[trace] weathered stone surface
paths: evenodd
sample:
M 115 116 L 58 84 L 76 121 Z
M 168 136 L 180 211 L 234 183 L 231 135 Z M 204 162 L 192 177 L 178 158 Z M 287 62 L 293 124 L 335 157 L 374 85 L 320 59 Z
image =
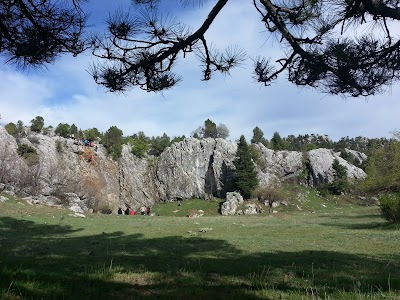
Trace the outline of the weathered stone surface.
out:
M 27 171 L 27 165 L 19 155 L 17 155 L 17 150 L 18 146 L 15 138 L 8 134 L 4 128 L 0 126 L 0 183 L 8 183 L 14 186 L 20 185 L 20 174 Z
M 226 199 L 224 203 L 222 205 L 220 210 L 222 215 L 233 215 L 237 212 L 238 207 L 244 203 L 243 197 L 237 192 L 229 192 L 227 193 L 226 194 Z
M 4 196 L 0 195 L 0 202 L 4 202 L 8 201 L 8 198 Z
M 122 156 L 119 162 L 119 170 L 118 179 L 119 177 L 120 200 L 125 206 L 137 210 L 143 206 L 147 207 L 153 205 L 159 198 L 154 179 L 154 168 L 148 160 L 136 158 L 131 152 L 129 146 L 125 145 L 123 147 Z
M 361 163 L 367 160 L 367 155 L 361 152 L 349 149 L 346 148 L 345 151 L 351 154 L 356 158 L 358 159 L 360 163 Z
M 123 145 L 122 156 L 118 162 L 112 160 L 103 146 L 98 144 L 97 150 L 77 144 L 75 140 L 62 138 L 52 134 L 44 135 L 28 131 L 27 136 L 18 140 L 20 144 L 24 143 L 36 149 L 39 163 L 29 164 L 17 154 L 18 145 L 16 139 L 8 134 L 3 127 L 0 127 L 0 190 L 4 193 L 31 196 L 34 201 L 56 205 L 62 204 L 68 207 L 79 207 L 84 213 L 90 208 L 110 207 L 114 211 L 119 207 L 130 207 L 137 210 L 142 206 L 151 206 L 158 201 L 171 201 L 199 197 L 206 198 L 211 195 L 225 197 L 226 192 L 231 191 L 229 184 L 234 167 L 233 163 L 237 147 L 236 143 L 220 139 L 186 139 L 169 147 L 157 158 L 140 159 L 134 156 L 129 145 Z M 267 185 L 275 180 L 282 181 L 304 175 L 307 160 L 311 176 L 309 184 L 313 186 L 331 181 L 333 177 L 332 163 L 335 158 L 347 168 L 349 178 L 362 178 L 366 175 L 362 170 L 350 165 L 331 150 L 323 149 L 312 150 L 303 157 L 303 153 L 292 151 L 273 151 L 260 144 L 256 146 L 260 153 L 260 161 L 257 167 L 260 185 Z M 226 212 L 231 210 L 228 202 Z M 366 159 L 360 154 L 356 154 L 361 158 Z
M 209 138 L 204 140 L 192 139 L 186 139 L 167 148 L 161 155 L 156 167 L 156 184 L 159 194 L 160 199 L 164 201 L 182 199 L 187 199 L 193 197 L 205 197 L 206 194 L 211 194 L 219 196 L 223 196 L 226 191 L 226 180 L 233 167 L 233 160 L 235 156 L 237 146 L 233 143 L 220 139 L 213 139 Z
M 310 174 L 309 183 L 310 186 L 316 186 L 327 183 L 331 183 L 334 179 L 334 170 L 332 167 L 334 160 L 337 159 L 341 165 L 345 167 L 347 171 L 347 175 L 349 179 L 361 179 L 366 177 L 366 173 L 361 169 L 350 164 L 336 153 L 333 150 L 320 148 L 312 150 L 307 153 Z
M 251 203 L 246 205 L 246 209 L 243 212 L 243 214 L 249 215 L 252 214 L 257 214 L 258 212 L 257 206 L 255 204 Z
M 301 152 L 291 151 L 275 151 L 267 148 L 262 144 L 260 143 L 254 146 L 261 152 L 261 165 L 258 166 L 258 175 L 259 181 L 261 186 L 266 186 L 275 181 L 283 181 L 292 178 L 300 176 L 305 167 L 303 161 L 303 155 Z

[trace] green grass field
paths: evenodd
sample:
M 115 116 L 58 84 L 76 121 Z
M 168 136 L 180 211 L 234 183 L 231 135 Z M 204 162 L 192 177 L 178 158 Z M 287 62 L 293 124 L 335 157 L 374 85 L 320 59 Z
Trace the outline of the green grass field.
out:
M 278 207 L 273 214 L 264 213 L 254 216 L 233 216 L 225 217 L 218 214 L 219 201 L 189 200 L 178 208 L 177 203 L 158 204 L 153 210 L 156 216 L 127 216 L 93 214 L 83 218 L 73 218 L 67 210 L 42 206 L 32 206 L 17 199 L 0 204 L 0 298 L 5 299 L 400 299 L 400 227 L 386 223 L 380 216 L 378 207 L 364 207 L 351 200 L 338 197 L 323 198 L 308 190 L 300 190 L 297 197 L 289 207 Z M 204 216 L 197 218 L 186 217 L 199 209 L 204 210 Z

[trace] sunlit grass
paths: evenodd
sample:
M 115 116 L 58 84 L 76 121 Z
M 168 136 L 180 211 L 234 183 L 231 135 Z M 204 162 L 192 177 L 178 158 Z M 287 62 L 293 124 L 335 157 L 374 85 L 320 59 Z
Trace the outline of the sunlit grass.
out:
M 182 206 L 172 203 L 159 204 L 152 209 L 156 216 L 89 215 L 85 218 L 75 218 L 65 209 L 42 206 L 32 206 L 20 200 L 11 200 L 0 204 L 0 299 L 158 299 L 162 298 L 197 299 L 400 299 L 400 229 L 394 225 L 388 225 L 380 216 L 378 206 L 361 206 L 354 200 L 341 197 L 325 198 L 310 190 L 301 188 L 294 192 L 294 197 L 289 207 L 282 206 L 275 208 L 275 213 L 265 213 L 254 216 L 235 216 L 225 217 L 218 214 L 220 199 L 208 201 L 197 199 L 185 201 Z M 186 217 L 200 208 L 205 214 L 197 219 Z

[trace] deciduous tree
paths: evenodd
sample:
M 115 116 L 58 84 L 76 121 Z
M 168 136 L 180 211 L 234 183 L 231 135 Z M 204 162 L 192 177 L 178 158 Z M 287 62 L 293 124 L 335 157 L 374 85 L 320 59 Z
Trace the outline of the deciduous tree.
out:
M 225 139 L 229 137 L 230 132 L 228 128 L 225 124 L 221 123 L 217 126 L 216 130 L 217 128 L 217 138 L 221 138 Z

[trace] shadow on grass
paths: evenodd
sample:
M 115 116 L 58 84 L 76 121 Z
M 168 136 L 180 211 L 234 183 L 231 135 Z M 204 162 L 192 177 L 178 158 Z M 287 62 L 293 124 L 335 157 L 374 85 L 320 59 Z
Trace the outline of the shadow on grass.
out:
M 352 229 L 357 230 L 355 229 L 364 230 L 368 229 L 383 230 L 398 230 L 400 229 L 400 225 L 398 224 L 394 224 L 386 222 L 371 222 L 369 223 L 351 223 L 353 224 L 345 223 L 336 223 L 320 224 L 332 227 L 337 227 L 347 229 Z
M 311 288 L 333 298 L 338 291 L 347 291 L 352 292 L 356 289 L 363 289 L 368 292 L 375 288 L 384 293 L 390 289 L 400 290 L 400 256 L 392 257 L 390 261 L 331 251 L 313 251 L 261 253 L 246 254 L 225 241 L 200 237 L 171 236 L 159 238 L 144 238 L 141 234 L 125 235 L 121 232 L 105 233 L 89 236 L 77 237 L 70 234 L 83 229 L 75 230 L 68 226 L 36 224 L 32 222 L 3 217 L 0 221 L 0 231 L 2 235 L 0 242 L 0 298 L 19 299 L 163 299 L 265 299 L 263 291 L 268 290 L 278 293 L 306 293 Z

